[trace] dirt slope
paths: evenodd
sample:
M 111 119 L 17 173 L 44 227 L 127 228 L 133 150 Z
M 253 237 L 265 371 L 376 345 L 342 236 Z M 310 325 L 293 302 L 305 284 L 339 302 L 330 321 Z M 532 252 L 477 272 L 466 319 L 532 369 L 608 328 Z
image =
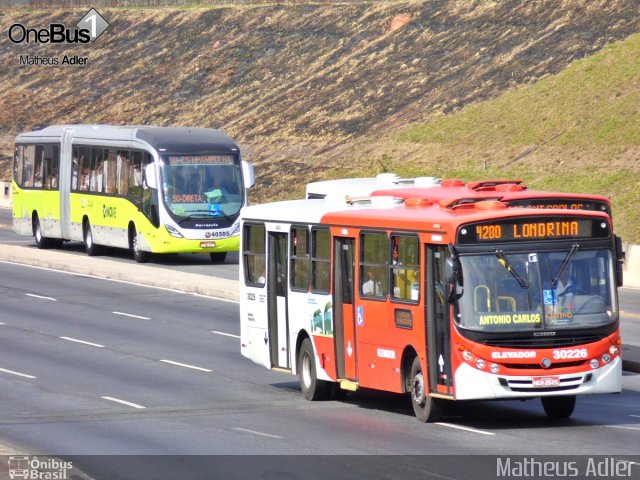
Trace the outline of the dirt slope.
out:
M 323 170 L 337 166 L 361 136 L 382 136 L 390 129 L 452 112 L 472 102 L 500 95 L 507 90 L 562 70 L 573 60 L 587 56 L 608 44 L 640 30 L 637 0 L 540 0 L 536 1 L 434 0 L 367 4 L 238 6 L 200 9 L 100 9 L 111 26 L 95 43 L 88 46 L 15 45 L 3 34 L 0 44 L 0 154 L 5 160 L 0 176 L 7 178 L 14 134 L 40 124 L 88 122 L 123 124 L 190 125 L 220 127 L 241 143 L 247 157 L 255 162 L 261 185 L 254 195 L 258 199 L 286 196 L 293 185 L 321 176 Z M 73 26 L 86 10 L 44 11 L 0 9 L 0 31 L 6 32 L 14 22 L 40 29 L 55 21 Z M 88 58 L 88 66 L 19 66 L 19 55 L 47 57 L 74 55 Z

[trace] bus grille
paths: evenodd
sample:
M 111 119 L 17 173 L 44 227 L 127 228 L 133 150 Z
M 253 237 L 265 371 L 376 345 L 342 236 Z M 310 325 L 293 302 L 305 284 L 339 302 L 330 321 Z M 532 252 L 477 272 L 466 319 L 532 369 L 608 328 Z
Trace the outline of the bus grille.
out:
M 476 340 L 480 343 L 490 346 L 504 348 L 550 348 L 567 347 L 596 342 L 607 336 L 605 335 L 582 335 L 571 337 L 538 337 L 516 338 L 494 338 L 483 340 Z
M 564 362 L 553 363 L 547 368 L 543 367 L 539 364 L 517 364 L 507 363 L 503 365 L 506 367 L 512 369 L 535 369 L 546 370 L 546 371 L 555 369 L 564 368 L 576 367 L 581 366 L 587 362 L 584 360 L 578 360 L 580 361 Z

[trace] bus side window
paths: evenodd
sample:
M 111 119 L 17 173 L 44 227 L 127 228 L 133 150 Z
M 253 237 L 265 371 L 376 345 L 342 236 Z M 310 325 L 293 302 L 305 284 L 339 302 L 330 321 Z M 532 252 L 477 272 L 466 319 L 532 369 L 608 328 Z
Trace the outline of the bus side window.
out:
M 388 238 L 386 233 L 365 233 L 361 235 L 360 264 L 360 294 L 363 296 L 382 299 L 386 297 L 388 292 L 388 259 L 389 245 Z
M 14 167 L 14 180 L 19 186 L 23 186 L 23 157 L 25 146 L 16 146 L 15 152 Z
M 33 187 L 33 179 L 35 159 L 35 145 L 29 145 L 24 147 L 23 154 L 23 187 Z
M 420 287 L 419 254 L 419 241 L 417 237 L 399 236 L 391 236 L 392 250 L 392 261 L 390 265 L 391 270 L 392 288 L 392 298 L 395 300 L 415 302 L 419 300 Z
M 328 293 L 330 288 L 330 253 L 331 249 L 330 238 L 330 233 L 328 229 L 324 228 L 320 229 L 312 229 L 311 236 L 311 288 L 314 293 Z
M 263 287 L 265 285 L 266 273 L 266 267 L 265 257 L 266 253 L 265 244 L 265 225 L 245 224 L 243 232 L 243 256 L 245 279 L 245 283 L 248 285 Z
M 290 234 L 291 242 L 290 248 L 291 268 L 291 288 L 300 291 L 308 291 L 309 287 L 309 237 L 307 227 L 293 227 Z

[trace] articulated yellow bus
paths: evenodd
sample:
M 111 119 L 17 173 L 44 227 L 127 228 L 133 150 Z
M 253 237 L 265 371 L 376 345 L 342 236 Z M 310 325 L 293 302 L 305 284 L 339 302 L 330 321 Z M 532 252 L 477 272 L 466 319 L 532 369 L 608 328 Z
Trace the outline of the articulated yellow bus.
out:
M 214 262 L 224 262 L 227 252 L 239 250 L 239 216 L 241 208 L 247 203 L 246 189 L 253 186 L 255 179 L 252 165 L 242 160 L 238 146 L 225 135 L 214 129 L 134 126 L 130 127 L 99 125 L 68 125 L 49 127 L 19 135 L 16 139 L 13 173 L 13 226 L 18 234 L 33 235 L 38 248 L 57 246 L 66 240 L 83 242 L 89 256 L 101 254 L 105 246 L 130 249 L 137 262 L 148 261 L 151 253 L 207 252 Z

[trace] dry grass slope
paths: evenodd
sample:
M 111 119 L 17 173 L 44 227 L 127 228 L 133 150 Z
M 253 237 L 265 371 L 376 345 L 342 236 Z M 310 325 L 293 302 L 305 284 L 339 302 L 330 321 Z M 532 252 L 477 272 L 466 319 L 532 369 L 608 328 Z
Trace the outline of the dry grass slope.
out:
M 99 123 L 213 126 L 222 129 L 240 141 L 246 156 L 256 163 L 260 185 L 253 194 L 257 201 L 300 194 L 302 184 L 312 179 L 392 168 L 407 156 L 416 170 L 433 170 L 428 154 L 461 171 L 465 160 L 482 158 L 486 151 L 468 143 L 421 145 L 400 140 L 392 133 L 414 122 L 429 123 L 468 106 L 561 72 L 574 61 L 593 54 L 607 45 L 640 31 L 640 17 L 636 0 L 543 0 L 535 2 L 478 0 L 416 0 L 412 1 L 251 5 L 185 9 L 101 9 L 112 26 L 96 43 L 88 46 L 15 45 L 5 40 L 0 43 L 0 155 L 5 157 L 4 177 L 15 134 L 39 124 L 93 122 Z M 0 30 L 4 32 L 16 21 L 37 28 L 55 22 L 73 25 L 85 10 L 29 10 L 0 9 Z M 78 55 L 90 58 L 87 67 L 20 67 L 20 54 L 45 56 Z M 519 144 L 501 146 L 500 154 L 513 157 L 524 148 Z M 356 159 L 368 168 L 351 167 Z M 457 160 L 449 161 L 442 155 L 447 152 Z

